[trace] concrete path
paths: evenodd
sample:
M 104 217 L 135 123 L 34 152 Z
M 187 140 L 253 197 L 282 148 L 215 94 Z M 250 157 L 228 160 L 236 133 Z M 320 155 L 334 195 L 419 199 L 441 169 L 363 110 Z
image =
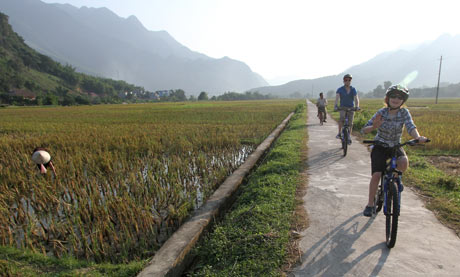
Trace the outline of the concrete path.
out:
M 370 156 L 365 146 L 353 138 L 353 144 L 349 147 L 347 156 L 343 157 L 339 139 L 334 139 L 337 132 L 337 124 L 331 119 L 321 127 L 316 116 L 316 107 L 309 102 L 308 109 L 309 152 L 308 157 L 308 188 L 304 200 L 309 219 L 309 227 L 301 233 L 300 247 L 302 252 L 301 262 L 289 276 L 460 276 L 460 239 L 449 229 L 440 224 L 433 214 L 425 208 L 423 203 L 407 186 L 402 195 L 402 205 L 396 244 L 390 251 L 385 244 L 385 216 L 380 212 L 374 220 L 361 215 L 367 200 L 370 175 Z

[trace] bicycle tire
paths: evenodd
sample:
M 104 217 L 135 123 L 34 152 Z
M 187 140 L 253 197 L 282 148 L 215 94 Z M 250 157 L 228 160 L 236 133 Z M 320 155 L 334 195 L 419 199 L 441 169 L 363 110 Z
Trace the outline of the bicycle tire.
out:
M 396 242 L 398 224 L 399 212 L 399 205 L 397 185 L 395 181 L 391 181 L 388 185 L 387 199 L 386 228 L 386 244 L 388 248 L 393 248 Z
M 347 155 L 348 141 L 348 132 L 347 128 L 344 128 L 342 132 L 342 142 L 343 156 L 346 156 Z

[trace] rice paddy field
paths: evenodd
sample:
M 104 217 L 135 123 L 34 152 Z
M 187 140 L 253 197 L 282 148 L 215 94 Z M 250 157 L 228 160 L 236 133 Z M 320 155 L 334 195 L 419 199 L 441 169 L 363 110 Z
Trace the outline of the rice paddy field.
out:
M 0 109 L 0 244 L 28 249 L 57 257 L 68 255 L 93 261 L 123 262 L 150 257 L 175 230 L 193 209 L 199 207 L 214 190 L 232 171 L 238 167 L 259 143 L 302 101 L 276 100 L 261 101 L 170 103 L 65 107 L 12 107 Z M 30 157 L 33 149 L 39 146 L 49 148 L 57 173 L 56 177 L 49 173 L 42 177 Z
M 442 98 L 438 100 L 438 104 L 435 104 L 435 99 L 409 99 L 406 104 L 421 135 L 425 136 L 433 140 L 425 146 L 423 151 L 427 153 L 436 154 L 442 154 L 459 155 L 460 151 L 460 123 L 460 98 L 452 99 L 446 99 Z M 355 130 L 359 130 L 374 114 L 377 110 L 383 107 L 383 99 L 360 99 L 361 112 L 356 113 L 355 126 Z M 407 132 L 403 132 L 403 140 L 411 139 Z

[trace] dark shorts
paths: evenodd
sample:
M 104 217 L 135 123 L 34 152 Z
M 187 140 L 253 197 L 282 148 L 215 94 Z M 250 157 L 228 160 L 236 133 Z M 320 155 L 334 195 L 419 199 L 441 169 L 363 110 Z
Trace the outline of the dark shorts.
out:
M 381 172 L 385 171 L 386 161 L 391 158 L 391 152 L 386 148 L 379 145 L 374 145 L 374 146 L 371 153 L 371 162 L 372 174 L 376 172 Z M 406 156 L 406 154 L 403 148 L 399 148 L 397 151 L 397 156 L 398 160 L 401 157 Z
M 326 108 L 324 107 L 318 107 L 318 113 L 322 112 L 325 113 L 326 113 Z

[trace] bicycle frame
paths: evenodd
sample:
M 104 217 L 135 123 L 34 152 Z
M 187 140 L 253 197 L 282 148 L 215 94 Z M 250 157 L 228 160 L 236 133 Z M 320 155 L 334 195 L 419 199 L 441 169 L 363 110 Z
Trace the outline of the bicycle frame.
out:
M 344 156 L 346 156 L 347 152 L 349 136 L 351 135 L 350 132 L 350 123 L 348 118 L 349 116 L 349 112 L 355 111 L 356 109 L 352 107 L 341 107 L 337 110 L 341 110 L 345 111 L 344 119 L 344 123 L 341 129 L 341 138 L 343 153 Z
M 391 161 L 387 163 L 386 168 L 384 172 L 382 172 L 383 178 L 383 184 L 384 204 L 383 202 L 384 214 L 387 215 L 388 213 L 388 209 L 387 205 L 388 201 L 387 197 L 388 197 L 389 186 L 392 182 L 396 182 L 398 189 L 397 194 L 398 192 L 398 217 L 399 215 L 401 202 L 401 198 L 402 182 L 400 176 L 402 176 L 402 172 L 396 169 L 397 167 L 396 149 L 392 147 Z
M 318 106 L 318 116 L 320 121 L 320 125 L 323 125 L 324 120 L 326 116 L 326 114 L 325 110 L 321 110 Z

